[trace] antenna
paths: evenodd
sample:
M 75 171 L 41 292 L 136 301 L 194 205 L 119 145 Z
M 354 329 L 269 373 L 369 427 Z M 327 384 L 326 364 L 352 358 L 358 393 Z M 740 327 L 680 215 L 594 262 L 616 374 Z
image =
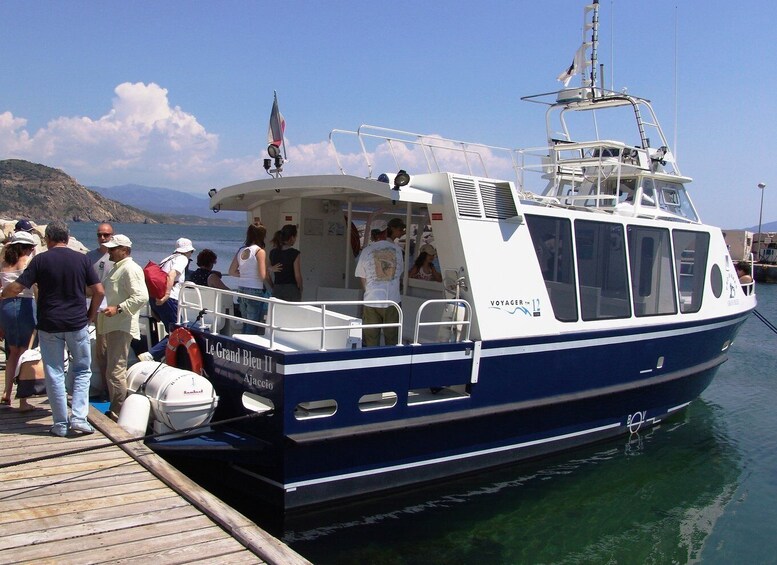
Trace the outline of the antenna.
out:
M 679 115 L 678 111 L 679 101 L 678 70 L 678 15 L 679 11 L 676 3 L 675 8 L 675 18 L 674 41 L 674 95 L 675 99 L 674 120 L 674 136 L 672 149 L 676 160 L 678 157 L 678 139 Z

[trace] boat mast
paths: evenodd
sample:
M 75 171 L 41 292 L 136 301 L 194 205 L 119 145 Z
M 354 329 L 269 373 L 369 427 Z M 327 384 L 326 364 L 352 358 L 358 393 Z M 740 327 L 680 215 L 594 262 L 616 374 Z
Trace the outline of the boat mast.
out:
M 591 28 L 591 60 L 590 79 L 587 81 L 584 77 L 583 86 L 591 86 L 591 96 L 596 97 L 596 72 L 598 60 L 598 39 L 599 17 L 599 0 L 594 0 L 592 5 L 586 7 L 587 10 L 592 9 L 592 16 L 591 23 L 585 23 L 583 40 L 585 44 L 585 28 Z

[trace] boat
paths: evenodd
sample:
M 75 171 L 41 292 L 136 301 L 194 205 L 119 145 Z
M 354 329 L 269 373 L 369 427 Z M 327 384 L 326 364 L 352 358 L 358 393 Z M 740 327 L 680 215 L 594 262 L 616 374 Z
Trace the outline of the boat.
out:
M 688 176 L 683 175 L 649 100 L 597 85 L 596 43 L 599 5 L 585 7 L 584 41 L 568 73 L 581 75 L 581 85 L 525 99 L 546 106 L 547 140 L 540 148 L 516 150 L 368 126 L 352 131 L 334 130 L 329 138 L 341 173 L 284 177 L 284 160 L 277 145 L 270 145 L 265 178 L 210 191 L 210 208 L 245 212 L 248 223 L 263 223 L 271 234 L 286 224 L 298 225 L 304 280 L 304 303 L 260 298 L 268 307 L 265 321 L 243 320 L 230 309 L 239 293 L 185 284 L 180 297 L 178 327 L 172 332 L 166 360 L 169 366 L 203 375 L 215 390 L 204 394 L 209 426 L 182 437 L 148 439 L 149 447 L 170 457 L 204 457 L 221 462 L 239 477 L 238 484 L 286 511 L 440 480 L 638 432 L 680 413 L 708 387 L 756 302 L 756 294 L 743 292 L 721 230 L 703 223 L 691 201 Z M 399 312 L 399 344 L 366 348 L 362 343 L 364 299 L 353 268 L 376 223 L 396 216 L 409 226 L 401 241 L 408 267 L 423 241 L 433 241 L 443 282 L 403 278 L 402 302 L 391 304 Z M 342 156 L 343 143 L 360 147 L 365 169 L 349 174 L 355 159 Z M 495 163 L 507 164 L 507 176 L 488 174 Z M 608 136 L 607 131 L 631 131 L 634 138 Z M 243 324 L 258 326 L 259 334 L 245 333 Z M 384 167 L 378 154 L 393 157 Z M 616 125 L 628 118 L 630 130 Z

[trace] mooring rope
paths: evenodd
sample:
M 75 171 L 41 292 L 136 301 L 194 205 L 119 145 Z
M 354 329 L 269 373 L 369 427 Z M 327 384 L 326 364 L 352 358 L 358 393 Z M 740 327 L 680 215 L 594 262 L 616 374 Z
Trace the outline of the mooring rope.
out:
M 761 321 L 772 331 L 776 334 L 777 334 L 777 326 L 776 326 L 763 316 L 761 313 L 754 309 L 753 312 L 756 317 Z
M 254 418 L 260 416 L 266 416 L 272 414 L 272 410 L 265 412 L 257 412 L 224 420 L 191 427 L 180 430 L 147 435 L 83 448 L 16 461 L 4 463 L 0 464 L 0 469 L 3 469 L 28 463 L 32 463 L 98 450 L 103 448 L 128 444 L 133 442 L 142 441 L 159 438 L 171 435 L 181 436 L 194 435 L 191 432 L 214 426 L 229 424 Z

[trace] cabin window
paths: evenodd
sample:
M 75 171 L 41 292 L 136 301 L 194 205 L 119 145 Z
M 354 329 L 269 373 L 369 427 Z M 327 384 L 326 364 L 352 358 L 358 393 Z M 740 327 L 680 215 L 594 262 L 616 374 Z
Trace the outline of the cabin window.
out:
M 629 226 L 628 231 L 629 254 L 634 312 L 636 316 L 645 316 L 671 314 L 676 314 L 675 287 L 670 244 L 670 234 L 668 230 L 636 226 Z
M 577 260 L 580 296 L 581 316 L 583 320 L 598 320 L 631 317 L 631 309 L 629 295 L 624 230 L 621 224 L 587 221 L 575 221 L 576 256 Z
M 692 221 L 698 221 L 698 218 L 688 197 L 683 186 L 677 183 L 662 181 L 655 181 L 656 189 L 659 196 L 659 203 L 661 208 L 671 213 L 688 219 Z
M 702 302 L 710 234 L 680 230 L 673 230 L 673 245 L 676 277 L 680 301 L 680 312 L 685 313 L 699 312 Z
M 543 276 L 555 317 L 560 321 L 568 322 L 577 320 L 578 316 L 572 250 L 571 224 L 569 220 L 527 214 L 526 219 L 539 265 Z

